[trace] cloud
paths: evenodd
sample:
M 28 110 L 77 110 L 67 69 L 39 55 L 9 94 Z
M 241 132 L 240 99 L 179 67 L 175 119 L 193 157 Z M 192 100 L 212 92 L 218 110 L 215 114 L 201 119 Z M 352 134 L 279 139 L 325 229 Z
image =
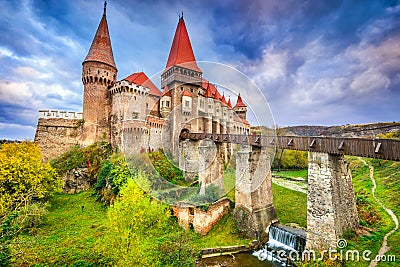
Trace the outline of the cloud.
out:
M 294 0 L 248 1 L 243 0 L 213 1 L 209 0 L 193 2 L 176 0 L 168 1 L 130 1 L 114 0 L 107 5 L 107 16 L 119 79 L 123 78 L 135 71 L 144 71 L 150 76 L 164 68 L 178 19 L 178 13 L 183 12 L 197 60 L 221 62 L 236 67 L 255 82 L 269 101 L 278 124 L 338 124 L 384 120 L 396 120 L 399 116 L 398 104 L 400 100 L 400 46 L 400 4 L 396 1 L 298 1 Z M 102 2 L 81 0 L 73 1 L 14 1 L 0 1 L 0 97 L 0 123 L 34 126 L 38 109 L 44 108 L 80 111 L 82 102 L 81 64 L 89 48 L 102 14 Z M 256 95 L 246 92 L 246 86 L 234 89 L 241 92 L 249 104 Z M 262 108 L 255 101 L 255 111 L 262 113 Z M 205 73 L 205 78 L 212 77 L 213 73 Z

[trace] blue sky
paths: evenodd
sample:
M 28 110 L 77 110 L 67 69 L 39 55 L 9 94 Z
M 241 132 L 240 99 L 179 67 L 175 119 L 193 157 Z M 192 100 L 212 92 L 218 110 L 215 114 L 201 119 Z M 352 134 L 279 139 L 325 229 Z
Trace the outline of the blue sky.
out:
M 249 76 L 258 86 L 268 100 L 278 125 L 329 125 L 400 120 L 400 1 L 320 1 L 277 0 L 255 1 L 244 0 L 218 1 L 137 1 L 109 0 L 107 8 L 107 15 L 119 80 L 136 71 L 144 71 L 150 76 L 162 70 L 165 66 L 178 18 L 178 13 L 183 12 L 197 60 L 218 62 L 233 66 Z M 33 139 L 39 109 L 56 109 L 81 111 L 83 87 L 81 80 L 81 64 L 87 53 L 103 12 L 103 0 L 80 0 L 16 1 L 0 0 L 0 138 L 19 139 Z

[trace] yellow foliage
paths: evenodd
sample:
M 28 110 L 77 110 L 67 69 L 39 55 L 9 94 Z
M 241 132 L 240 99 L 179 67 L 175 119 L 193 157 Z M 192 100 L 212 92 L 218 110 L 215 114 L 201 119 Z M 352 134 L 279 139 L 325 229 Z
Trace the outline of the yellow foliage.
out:
M 40 200 L 46 198 L 52 193 L 60 190 L 62 181 L 60 180 L 56 171 L 51 167 L 49 163 L 43 164 L 41 159 L 40 148 L 31 142 L 24 142 L 19 144 L 14 143 L 10 144 L 2 144 L 0 150 L 0 216 L 10 210 L 14 210 L 27 205 L 33 200 Z

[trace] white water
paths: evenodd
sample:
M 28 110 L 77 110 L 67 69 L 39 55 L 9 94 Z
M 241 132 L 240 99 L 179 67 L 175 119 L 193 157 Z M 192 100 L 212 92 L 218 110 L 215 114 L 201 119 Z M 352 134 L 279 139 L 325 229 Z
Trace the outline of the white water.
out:
M 268 260 L 274 263 L 274 266 L 287 266 L 282 258 L 278 257 L 281 256 L 288 255 L 292 252 L 297 252 L 301 249 L 300 238 L 299 236 L 293 233 L 279 227 L 271 226 L 269 229 L 269 241 L 259 250 L 254 252 L 252 255 L 258 257 L 259 260 L 262 261 Z

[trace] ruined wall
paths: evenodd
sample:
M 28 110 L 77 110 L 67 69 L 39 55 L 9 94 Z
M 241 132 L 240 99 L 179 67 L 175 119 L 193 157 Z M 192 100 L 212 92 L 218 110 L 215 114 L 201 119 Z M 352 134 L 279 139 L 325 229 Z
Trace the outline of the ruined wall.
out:
M 58 156 L 67 151 L 73 146 L 79 144 L 81 137 L 82 129 L 81 120 L 76 119 L 54 118 L 45 119 L 43 118 L 39 118 L 35 136 L 34 141 L 41 149 L 41 152 L 43 156 L 43 160 L 46 161 Z
M 223 198 L 209 205 L 207 210 L 202 209 L 201 207 L 197 207 L 189 205 L 176 206 L 172 208 L 174 215 L 178 218 L 178 222 L 180 226 L 186 229 L 193 227 L 196 233 L 201 233 L 199 234 L 205 235 L 211 230 L 212 226 L 218 222 L 229 210 L 230 206 L 230 200 L 227 198 Z
M 340 236 L 348 229 L 355 229 L 358 225 L 358 215 L 356 207 L 355 198 L 351 174 L 348 164 L 344 161 L 343 156 L 324 153 L 309 152 L 308 184 L 307 207 L 307 248 L 319 248 L 327 247 L 336 248 L 336 243 Z

